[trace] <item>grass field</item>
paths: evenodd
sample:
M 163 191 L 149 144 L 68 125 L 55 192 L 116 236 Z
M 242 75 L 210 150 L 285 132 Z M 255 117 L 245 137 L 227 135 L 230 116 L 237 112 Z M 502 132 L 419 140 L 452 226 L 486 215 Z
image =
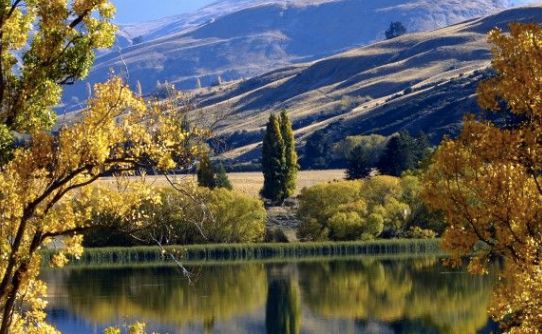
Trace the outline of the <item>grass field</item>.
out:
M 297 183 L 297 194 L 305 187 L 309 187 L 321 183 L 326 183 L 331 181 L 344 179 L 345 175 L 345 170 L 312 170 L 299 172 Z M 260 190 L 263 184 L 263 176 L 261 172 L 243 172 L 239 173 L 229 173 L 228 176 L 235 190 L 253 196 L 258 196 Z M 145 178 L 151 186 L 161 187 L 168 186 L 167 180 L 162 176 L 146 176 Z M 195 176 L 191 175 L 184 175 L 180 176 L 175 176 L 176 182 L 195 182 Z M 102 184 L 115 184 L 115 178 L 104 178 L 99 181 Z
M 246 244 L 210 244 L 206 245 L 166 246 L 167 253 L 172 254 L 183 263 L 192 264 L 209 264 L 254 261 L 286 261 L 300 259 L 319 259 L 363 256 L 392 258 L 410 256 L 445 256 L 437 239 L 391 239 L 387 240 L 341 242 L 280 243 Z M 146 264 L 161 264 L 174 263 L 170 257 L 163 253 L 160 247 L 123 247 L 121 248 L 86 248 L 84 253 L 80 260 L 71 261 L 70 266 L 74 267 L 101 266 L 126 266 Z M 43 255 L 44 263 L 48 263 L 52 255 L 52 251 L 45 251 Z

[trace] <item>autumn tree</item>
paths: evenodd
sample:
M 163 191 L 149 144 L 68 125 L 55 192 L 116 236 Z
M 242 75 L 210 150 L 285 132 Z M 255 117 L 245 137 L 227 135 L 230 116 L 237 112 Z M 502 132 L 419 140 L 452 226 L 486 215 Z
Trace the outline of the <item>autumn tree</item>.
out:
M 180 111 L 173 103 L 146 103 L 131 92 L 121 79 L 113 78 L 107 83 L 95 86 L 95 93 L 77 123 L 63 127 L 54 134 L 50 130 L 55 122 L 54 107 L 60 102 L 63 86 L 86 76 L 93 63 L 95 49 L 112 46 L 116 27 L 110 22 L 115 9 L 108 0 L 47 1 L 15 0 L 0 2 L 0 135 L 3 164 L 0 168 L 0 301 L 0 334 L 13 333 L 58 333 L 53 327 L 46 324 L 43 297 L 46 287 L 38 278 L 41 261 L 40 250 L 50 245 L 58 238 L 62 238 L 64 246 L 53 258 L 53 265 L 60 266 L 66 263 L 68 254 L 79 255 L 82 251 L 81 232 L 96 223 L 92 218 L 92 207 L 114 206 L 117 213 L 133 217 L 134 227 L 143 222 L 130 212 L 135 203 L 116 202 L 89 186 L 101 176 L 152 168 L 164 172 L 179 165 L 189 166 L 199 151 L 200 145 L 186 143 L 200 135 L 204 137 L 207 132 L 193 129 L 191 133 L 182 130 Z M 144 186 L 138 199 L 152 201 L 156 197 Z M 23 134 L 24 142 L 15 147 L 13 142 L 14 132 Z
M 264 184 L 261 193 L 262 197 L 274 201 L 281 201 L 284 197 L 284 189 L 283 178 L 285 162 L 284 143 L 280 127 L 280 121 L 275 114 L 271 114 L 268 121 L 262 149 L 262 169 L 264 177 Z
M 104 175 L 127 172 L 141 168 L 155 167 L 162 172 L 176 167 L 176 161 L 180 155 L 186 160 L 197 155 L 197 146 L 192 146 L 192 151 L 184 151 L 183 140 L 190 135 L 180 130 L 180 123 L 175 111 L 167 111 L 157 107 L 150 107 L 130 91 L 119 78 L 115 78 L 107 83 L 95 86 L 96 96 L 89 101 L 89 106 L 83 113 L 81 121 L 71 126 L 65 127 L 57 134 L 42 131 L 33 133 L 27 146 L 15 149 L 12 159 L 0 171 L 0 209 L 2 216 L 0 235 L 0 244 L 4 260 L 0 265 L 0 306 L 2 323 L 0 333 L 33 333 L 39 328 L 48 328 L 43 322 L 45 315 L 42 311 L 43 304 L 40 299 L 45 288 L 37 278 L 41 264 L 40 249 L 50 244 L 57 238 L 62 237 L 65 245 L 53 259 L 54 265 L 61 266 L 67 262 L 66 254 L 81 255 L 82 231 L 93 226 L 92 213 L 88 208 L 114 205 L 114 212 L 132 217 L 130 211 L 136 203 L 124 203 L 123 198 L 119 198 L 120 203 L 88 186 Z M 148 195 L 137 196 L 141 200 L 154 200 L 154 196 L 147 187 L 140 190 Z M 27 305 L 23 314 L 16 306 L 22 304 Z M 144 223 L 136 219 L 135 225 Z
M 50 129 L 55 122 L 56 116 L 53 109 L 61 101 L 62 87 L 86 76 L 92 65 L 96 49 L 110 47 L 114 40 L 115 27 L 111 22 L 115 9 L 109 0 L 77 1 L 39 1 L 17 0 L 0 2 L 0 144 L 0 156 L 6 156 L 6 150 L 11 150 L 13 140 L 12 131 L 29 132 Z
M 283 110 L 280 115 L 280 130 L 282 138 L 284 142 L 284 159 L 282 192 L 283 199 L 290 197 L 295 193 L 296 187 L 297 175 L 299 167 L 298 162 L 298 156 L 296 150 L 296 144 L 291 122 L 289 118 L 286 110 Z
M 505 267 L 502 273 L 504 279 L 495 294 L 490 312 L 507 333 L 539 333 L 542 329 L 542 231 L 540 223 L 542 215 L 542 83 L 542 28 L 536 24 L 510 24 L 510 33 L 493 30 L 489 35 L 493 55 L 492 64 L 496 76 L 484 82 L 478 87 L 478 100 L 481 107 L 495 112 L 507 119 L 509 114 L 523 121 L 497 125 L 489 121 L 471 116 L 466 118 L 462 132 L 457 140 L 445 140 L 437 151 L 432 165 L 426 175 L 424 197 L 427 203 L 444 214 L 448 226 L 442 243 L 452 256 L 453 263 L 460 263 L 462 256 L 470 256 L 469 269 L 474 272 L 485 272 L 492 258 L 497 256 L 505 259 Z

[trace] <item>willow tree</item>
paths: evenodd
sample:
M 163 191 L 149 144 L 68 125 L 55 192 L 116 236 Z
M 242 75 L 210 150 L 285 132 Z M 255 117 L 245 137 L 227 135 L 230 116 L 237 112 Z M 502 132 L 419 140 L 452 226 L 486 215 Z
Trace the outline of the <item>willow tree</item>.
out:
M 68 254 L 78 255 L 82 252 L 80 232 L 94 224 L 89 208 L 104 205 L 115 205 L 122 211 L 123 203 L 111 203 L 111 199 L 90 190 L 89 186 L 101 176 L 132 171 L 139 168 L 155 168 L 165 172 L 180 163 L 191 164 L 199 149 L 199 145 L 187 145 L 186 141 L 194 136 L 181 129 L 180 116 L 172 103 L 148 104 L 133 94 L 120 78 L 112 78 L 109 82 L 95 86 L 95 96 L 90 100 L 79 121 L 53 134 L 50 130 L 55 122 L 54 107 L 60 102 L 63 86 L 86 76 L 92 65 L 95 49 L 112 46 L 115 28 L 111 21 L 115 9 L 108 0 L 0 0 L 0 146 L 3 164 L 0 168 L 0 291 L 0 334 L 13 333 L 56 333 L 55 329 L 45 323 L 44 302 L 42 298 L 46 288 L 38 279 L 41 263 L 40 250 L 62 237 L 64 247 L 53 258 L 54 265 L 60 266 L 66 263 Z M 11 144 L 15 132 L 24 134 L 25 143 L 16 148 Z M 203 136 L 205 131 L 191 130 Z M 142 220 L 134 219 L 134 224 L 141 224 Z
M 542 108 L 542 28 L 535 24 L 510 24 L 510 34 L 495 30 L 489 34 L 493 54 L 492 65 L 497 75 L 481 84 L 478 90 L 478 99 L 481 107 L 499 113 L 507 122 L 498 125 L 486 120 L 467 117 L 462 132 L 457 140 L 445 140 L 435 154 L 433 163 L 425 178 L 425 200 L 434 208 L 444 213 L 448 226 L 442 243 L 451 254 L 453 262 L 459 263 L 462 256 L 468 255 L 471 259 L 469 269 L 474 272 L 485 272 L 492 257 L 496 255 L 505 259 L 504 282 L 495 293 L 491 312 L 507 333 L 539 333 L 542 329 L 542 234 Z

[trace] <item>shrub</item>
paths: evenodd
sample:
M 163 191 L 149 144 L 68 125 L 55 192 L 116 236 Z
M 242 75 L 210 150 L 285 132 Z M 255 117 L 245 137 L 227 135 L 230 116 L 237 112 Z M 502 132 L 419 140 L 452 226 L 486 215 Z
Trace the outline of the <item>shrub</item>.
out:
M 361 193 L 363 181 L 344 181 L 318 185 L 311 188 L 303 189 L 300 198 L 300 204 L 298 212 L 298 216 L 302 222 L 298 231 L 298 237 L 302 240 L 359 240 L 365 234 L 374 237 L 378 236 L 379 231 L 367 221 L 368 214 L 367 210 L 368 206 Z M 377 232 L 378 234 L 372 235 L 373 232 Z
M 303 189 L 299 201 L 298 217 L 302 222 L 298 231 L 298 237 L 302 240 L 367 240 L 379 237 L 385 237 L 389 238 L 403 236 L 435 237 L 436 233 L 430 227 L 438 226 L 436 216 L 428 213 L 419 196 L 419 179 L 411 174 L 400 178 L 389 176 L 377 176 L 355 181 L 345 181 L 318 185 L 308 189 Z M 415 233 L 409 233 L 416 226 Z
M 214 190 L 210 194 L 208 207 L 212 217 L 203 227 L 204 232 L 207 231 L 208 235 L 208 240 L 212 242 L 255 242 L 262 241 L 265 233 L 265 225 L 267 214 L 262 202 L 259 200 L 237 192 L 227 190 L 222 188 Z
M 182 192 L 171 189 L 164 189 L 159 191 L 160 201 L 152 202 L 144 202 L 138 207 L 136 215 L 144 215 L 148 217 L 145 226 L 137 231 L 128 231 L 105 229 L 91 231 L 86 236 L 88 246 L 126 246 L 131 234 L 139 244 L 153 244 L 158 241 L 164 244 L 189 244 L 213 242 L 217 243 L 250 242 L 257 242 L 262 241 L 265 233 L 266 211 L 261 201 L 237 192 L 221 188 L 212 190 L 205 188 L 189 188 Z M 104 219 L 108 219 L 113 222 L 123 218 L 108 212 L 95 214 Z

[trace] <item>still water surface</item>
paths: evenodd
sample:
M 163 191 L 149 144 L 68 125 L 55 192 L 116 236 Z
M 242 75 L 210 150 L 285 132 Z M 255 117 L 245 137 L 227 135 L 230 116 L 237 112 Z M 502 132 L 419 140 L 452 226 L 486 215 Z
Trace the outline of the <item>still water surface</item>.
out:
M 399 333 L 435 334 L 446 333 L 492 333 L 497 327 L 488 320 L 486 310 L 494 280 L 491 276 L 476 277 L 444 267 L 434 257 L 413 260 L 376 260 L 372 259 L 316 261 L 296 263 L 272 264 L 256 263 L 211 265 L 190 267 L 193 277 L 190 283 L 175 267 L 158 267 L 118 269 L 74 269 L 45 272 L 43 277 L 49 286 L 49 319 L 64 333 L 101 333 L 105 327 L 141 321 L 148 323 L 148 330 L 163 333 L 209 333 L 260 334 Z

